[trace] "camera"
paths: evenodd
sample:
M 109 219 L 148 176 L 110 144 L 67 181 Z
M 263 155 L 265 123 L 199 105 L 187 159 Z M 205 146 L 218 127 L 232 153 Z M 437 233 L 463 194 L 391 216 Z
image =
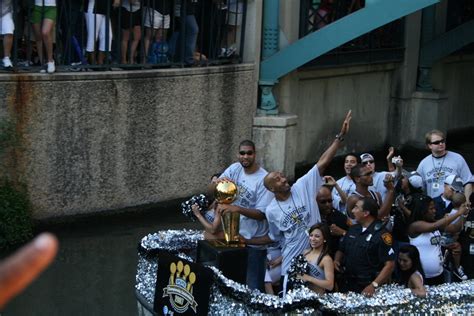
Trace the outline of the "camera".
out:
M 392 163 L 398 166 L 399 165 L 402 163 L 402 159 L 399 155 L 398 157 L 393 157 L 392 159 Z

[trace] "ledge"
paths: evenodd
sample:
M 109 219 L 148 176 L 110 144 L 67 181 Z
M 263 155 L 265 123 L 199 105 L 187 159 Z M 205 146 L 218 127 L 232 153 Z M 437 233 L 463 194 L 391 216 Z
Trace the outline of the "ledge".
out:
M 0 73 L 0 82 L 5 82 L 20 81 L 24 82 L 31 81 L 64 81 L 87 80 L 99 80 L 122 79 L 135 79 L 168 77 L 177 77 L 203 75 L 207 75 L 223 73 L 230 73 L 254 71 L 255 64 L 236 64 L 232 65 L 200 67 L 180 68 L 168 68 L 144 70 L 130 70 L 108 71 L 76 72 L 63 72 L 59 71 L 53 74 L 42 74 L 34 72 Z

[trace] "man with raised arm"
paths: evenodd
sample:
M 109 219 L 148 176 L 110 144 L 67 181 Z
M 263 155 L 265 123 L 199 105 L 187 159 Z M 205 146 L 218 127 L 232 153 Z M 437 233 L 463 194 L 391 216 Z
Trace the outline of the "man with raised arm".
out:
M 315 196 L 319 189 L 324 184 L 321 175 L 334 157 L 340 145 L 344 141 L 344 136 L 349 130 L 349 125 L 351 118 L 351 111 L 349 111 L 346 116 L 339 133 L 329 147 L 322 155 L 319 160 L 310 171 L 296 181 L 294 185 L 290 186 L 284 174 L 280 172 L 270 172 L 265 178 L 264 183 L 266 188 L 270 191 L 274 193 L 274 197 L 266 209 L 266 214 L 269 225 L 269 239 L 281 242 L 283 259 L 282 265 L 283 291 L 286 293 L 287 273 L 291 260 L 309 247 L 309 240 L 307 236 L 307 229 L 316 223 L 321 222 L 321 218 Z

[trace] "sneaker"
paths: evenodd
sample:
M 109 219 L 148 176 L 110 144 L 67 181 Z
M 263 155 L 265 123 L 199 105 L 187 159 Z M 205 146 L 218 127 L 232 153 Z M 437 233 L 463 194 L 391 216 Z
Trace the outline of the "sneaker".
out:
M 462 266 L 457 267 L 459 268 L 453 270 L 453 274 L 461 280 L 466 281 L 464 280 L 468 280 L 468 276 L 465 273 Z
M 225 55 L 225 57 L 229 57 L 233 56 L 236 52 L 237 50 L 235 46 L 233 45 L 228 48 L 227 49 Z
M 11 61 L 9 57 L 4 57 L 3 60 L 3 67 L 6 68 L 13 68 L 12 62 Z
M 42 66 L 40 70 L 40 73 L 46 73 L 46 69 L 45 66 Z
M 52 62 L 48 62 L 47 65 L 47 71 L 49 74 L 54 73 L 56 69 L 55 68 L 55 63 L 53 60 Z

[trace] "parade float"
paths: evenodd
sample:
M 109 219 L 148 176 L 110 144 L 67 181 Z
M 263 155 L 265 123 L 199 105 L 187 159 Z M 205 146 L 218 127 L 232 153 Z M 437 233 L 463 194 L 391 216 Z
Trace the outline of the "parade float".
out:
M 282 297 L 266 294 L 256 290 L 252 290 L 244 284 L 247 269 L 246 248 L 238 243 L 239 221 L 238 216 L 228 214 L 222 218 L 225 240 L 204 240 L 203 232 L 194 230 L 164 230 L 145 236 L 138 245 L 138 264 L 135 289 L 139 315 L 239 315 L 320 314 L 442 314 L 471 315 L 474 311 L 474 280 L 469 280 L 459 283 L 450 283 L 427 288 L 427 295 L 423 298 L 415 296 L 411 290 L 395 284 L 381 286 L 371 298 L 357 293 L 329 293 L 321 295 L 310 290 L 302 284 Z M 231 183 L 224 183 L 216 188 L 215 197 L 221 203 L 231 203 L 237 194 L 235 185 Z M 182 208 L 184 214 L 191 214 L 191 204 L 206 205 L 205 197 L 201 194 L 183 203 Z

